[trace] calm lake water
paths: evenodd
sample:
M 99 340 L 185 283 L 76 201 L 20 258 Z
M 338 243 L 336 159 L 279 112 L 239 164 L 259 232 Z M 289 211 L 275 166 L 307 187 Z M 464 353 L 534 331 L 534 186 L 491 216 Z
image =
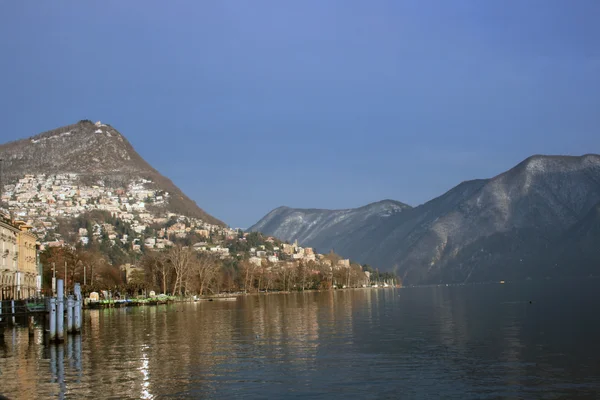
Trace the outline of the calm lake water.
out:
M 0 393 L 11 398 L 187 398 L 280 398 L 284 397 L 405 398 L 532 398 L 600 398 L 600 296 L 596 294 L 599 281 L 583 282 L 510 284 L 394 289 L 370 289 L 304 294 L 247 296 L 235 302 L 203 302 L 163 306 L 85 311 L 83 335 L 69 339 L 62 346 L 44 346 L 41 330 L 30 340 L 27 329 L 7 329 L 0 345 Z

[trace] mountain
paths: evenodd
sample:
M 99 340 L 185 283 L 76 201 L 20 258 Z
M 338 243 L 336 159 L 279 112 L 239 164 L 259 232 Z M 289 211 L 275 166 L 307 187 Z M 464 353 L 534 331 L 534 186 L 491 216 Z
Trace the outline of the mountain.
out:
M 538 155 L 528 158 L 510 170 L 493 178 L 463 182 L 443 195 L 415 208 L 407 208 L 386 218 L 373 219 L 361 237 L 355 231 L 336 231 L 336 253 L 384 269 L 394 269 L 407 283 L 418 284 L 424 283 L 505 280 L 547 275 L 549 267 L 548 254 L 554 254 L 560 243 L 565 243 L 563 254 L 572 254 L 574 244 L 568 245 L 564 235 L 581 223 L 580 233 L 588 226 L 595 226 L 591 211 L 600 201 L 600 155 L 587 155 L 579 157 Z M 319 229 L 314 236 L 311 231 L 319 224 L 306 228 L 298 238 L 301 244 L 316 247 L 325 241 Z M 271 235 L 281 231 L 277 223 L 263 224 L 268 216 L 251 228 Z M 279 220 L 279 226 L 292 224 L 288 216 Z
M 332 249 L 341 254 L 354 258 L 356 251 L 346 244 L 361 243 L 372 233 L 372 228 L 380 225 L 386 220 L 411 208 L 407 205 L 393 200 L 385 200 L 358 208 L 338 210 L 314 209 L 296 209 L 285 207 L 281 207 L 272 211 L 249 229 L 249 231 L 259 231 L 276 237 L 282 240 L 292 241 L 297 240 L 314 248 L 321 253 L 325 253 Z
M 561 239 L 550 253 L 548 262 L 559 274 L 570 269 L 577 268 L 579 275 L 585 276 L 592 275 L 598 276 L 600 272 L 600 203 L 598 203 L 579 221 L 569 228 L 566 233 L 562 235 Z
M 94 123 L 88 120 L 82 120 L 77 123 L 45 132 L 33 137 L 0 145 L 0 159 L 4 160 L 4 183 L 11 183 L 25 175 L 52 174 L 76 174 L 79 183 L 91 185 L 100 179 L 107 187 L 120 188 L 137 179 L 143 179 L 147 181 L 146 185 L 152 189 L 167 192 L 170 199 L 165 205 L 167 211 L 200 219 L 208 223 L 223 226 L 223 222 L 208 214 L 200 208 L 167 178 L 154 169 L 138 154 L 124 136 L 111 126 L 100 122 Z

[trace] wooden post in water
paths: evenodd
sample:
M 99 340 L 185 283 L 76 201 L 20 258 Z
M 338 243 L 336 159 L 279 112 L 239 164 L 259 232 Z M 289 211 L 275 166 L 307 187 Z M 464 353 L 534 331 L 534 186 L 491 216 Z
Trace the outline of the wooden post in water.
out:
M 56 320 L 57 324 L 56 331 L 57 335 L 56 340 L 60 342 L 64 341 L 64 281 L 61 279 L 57 279 L 57 311 Z
M 34 318 L 33 316 L 29 316 L 28 326 L 29 330 L 28 328 L 29 335 L 30 337 L 34 336 Z
M 15 325 L 15 302 L 14 300 L 15 299 L 11 300 L 11 304 L 12 320 L 12 324 Z
M 76 283 L 74 286 L 75 299 L 74 316 L 74 331 L 77 333 L 81 332 L 82 320 L 81 322 L 82 312 L 82 303 L 81 287 L 79 283 Z
M 51 342 L 56 340 L 57 316 L 56 304 L 56 300 L 55 298 L 51 298 L 49 302 L 50 306 L 49 309 L 49 339 Z
M 49 299 L 48 297 L 44 298 L 44 303 L 45 311 L 42 315 L 42 331 L 44 335 L 48 334 L 49 330 L 49 314 L 50 310 Z
M 74 305 L 73 296 L 69 294 L 67 301 L 67 331 L 69 334 L 73 332 L 73 311 Z

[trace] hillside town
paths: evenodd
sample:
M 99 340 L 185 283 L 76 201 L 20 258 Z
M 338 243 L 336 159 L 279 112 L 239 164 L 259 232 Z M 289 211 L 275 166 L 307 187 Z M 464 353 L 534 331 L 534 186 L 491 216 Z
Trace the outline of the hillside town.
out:
M 126 185 L 116 188 L 101 180 L 89 183 L 76 173 L 50 175 L 42 174 L 28 174 L 4 186 L 1 199 L 6 211 L 3 221 L 2 251 L 9 251 L 3 259 L 2 291 L 4 298 L 40 295 L 41 290 L 49 285 L 48 279 L 42 279 L 44 270 L 47 276 L 49 265 L 40 265 L 38 251 L 47 253 L 56 248 L 67 248 L 80 251 L 100 246 L 102 258 L 110 268 L 118 270 L 121 278 L 104 281 L 105 286 L 123 285 L 131 282 L 132 273 L 145 274 L 142 264 L 149 254 L 166 252 L 174 247 L 180 247 L 198 254 L 205 254 L 219 261 L 220 265 L 235 264 L 235 270 L 239 272 L 239 263 L 263 274 L 274 274 L 283 270 L 303 270 L 310 275 L 330 276 L 329 287 L 362 287 L 371 285 L 370 272 L 354 264 L 355 273 L 335 273 L 335 271 L 351 271 L 351 260 L 317 253 L 314 249 L 293 243 L 283 243 L 275 238 L 212 224 L 168 211 L 169 193 L 154 189 L 150 180 L 139 178 L 133 179 Z M 21 265 L 16 247 L 19 242 L 11 238 L 28 237 L 30 247 L 35 249 L 32 260 Z M 174 293 L 177 288 L 162 281 L 162 292 Z M 210 289 L 212 293 L 224 289 L 208 285 L 199 292 Z M 261 280 L 254 285 L 256 290 L 261 290 Z M 96 284 L 104 282 L 98 276 Z M 113 256 L 116 250 L 121 256 Z M 303 281 L 302 289 L 308 286 Z M 237 287 L 246 286 L 238 282 Z M 14 259 L 11 263 L 10 254 Z
M 26 175 L 13 184 L 6 185 L 2 193 L 2 201 L 15 218 L 24 219 L 43 242 L 47 242 L 48 234 L 56 230 L 58 218 L 75 218 L 87 212 L 95 210 L 106 211 L 116 218 L 131 225 L 133 231 L 139 234 L 143 233 L 148 226 L 165 224 L 170 218 L 183 216 L 167 212 L 165 207 L 169 200 L 169 193 L 150 188 L 153 182 L 141 178 L 130 181 L 127 186 L 120 188 L 110 188 L 102 179 L 91 184 L 82 184 L 82 177 L 75 173 L 51 175 L 42 174 L 36 175 Z M 189 219 L 191 223 L 190 228 L 206 232 L 222 228 L 196 219 Z M 83 233 L 78 238 L 83 244 L 87 244 L 89 237 Z M 121 237 L 121 241 L 130 242 L 133 248 L 135 238 Z M 174 229 L 175 234 L 184 234 L 185 230 L 181 232 Z

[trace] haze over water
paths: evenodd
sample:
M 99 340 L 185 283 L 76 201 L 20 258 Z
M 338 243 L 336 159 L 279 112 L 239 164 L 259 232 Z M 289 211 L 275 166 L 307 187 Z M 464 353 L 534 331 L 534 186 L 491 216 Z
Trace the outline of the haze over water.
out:
M 598 320 L 600 301 L 595 292 L 598 281 L 517 284 L 365 290 L 248 296 L 235 302 L 205 302 L 121 309 L 91 310 L 85 312 L 84 333 L 79 337 L 69 337 L 63 346 L 44 346 L 40 330 L 30 342 L 26 329 L 7 330 L 0 344 L 0 393 L 11 398 L 86 397 L 115 398 L 158 398 L 171 397 L 226 398 L 238 397 L 263 398 L 315 396 L 325 398 L 335 395 L 350 398 L 590 398 L 600 393 L 600 324 Z

